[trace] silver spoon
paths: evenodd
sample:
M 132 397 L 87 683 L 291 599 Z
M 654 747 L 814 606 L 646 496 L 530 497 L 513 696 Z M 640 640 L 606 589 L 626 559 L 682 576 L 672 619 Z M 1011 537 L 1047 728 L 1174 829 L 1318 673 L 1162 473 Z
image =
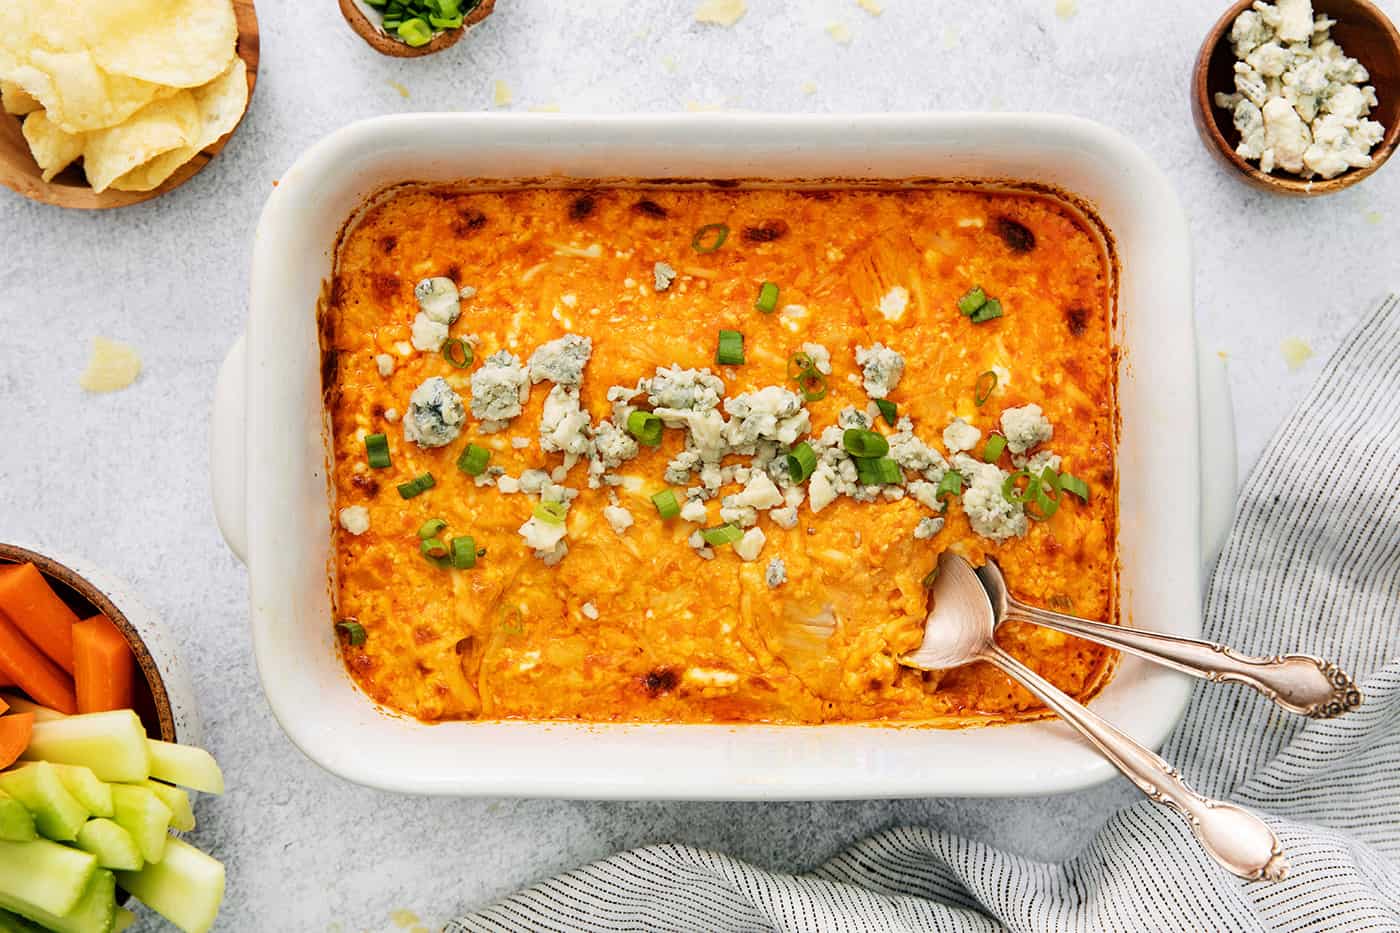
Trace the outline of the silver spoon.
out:
M 1286 710 L 1316 718 L 1329 718 L 1341 715 L 1361 704 L 1362 694 L 1350 677 L 1333 663 L 1309 655 L 1293 654 L 1277 657 L 1257 657 L 1240 654 L 1224 645 L 1092 621 L 1024 604 L 1013 598 L 997 565 L 990 559 L 975 571 L 991 600 L 996 625 L 1007 619 L 1016 619 L 1064 632 L 1135 654 L 1148 660 L 1212 682 L 1233 682 L 1250 686 Z
M 1206 798 L 1189 787 L 1170 764 L 1070 697 L 995 644 L 995 618 L 987 594 L 969 562 L 946 550 L 939 558 L 937 575 L 930 592 L 932 607 L 926 622 L 923 644 L 900 662 L 919 669 L 944 670 L 980 660 L 989 662 L 1023 685 L 1086 739 L 1148 797 L 1183 814 L 1206 852 L 1229 871 L 1248 880 L 1279 880 L 1288 867 L 1278 838 L 1258 816 L 1233 804 Z

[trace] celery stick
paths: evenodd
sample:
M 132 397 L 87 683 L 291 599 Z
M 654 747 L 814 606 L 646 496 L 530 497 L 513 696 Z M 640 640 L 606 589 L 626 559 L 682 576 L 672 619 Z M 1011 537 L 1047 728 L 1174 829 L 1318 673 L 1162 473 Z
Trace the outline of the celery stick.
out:
M 219 911 L 225 888 L 225 869 L 221 863 L 178 838 L 170 838 L 166 858 L 159 864 L 147 866 L 139 872 L 122 872 L 117 875 L 123 888 L 187 933 L 206 933 L 212 926 Z
M 195 817 L 189 796 L 184 790 L 159 781 L 149 780 L 138 785 L 151 790 L 172 811 L 171 830 L 186 832 L 193 830 L 196 825 Z
M 90 768 L 78 765 L 55 764 L 52 764 L 65 787 L 93 816 L 109 818 L 114 814 L 111 792 L 107 784 L 97 778 Z
M 19 916 L 0 909 L 0 933 L 43 933 L 42 929 Z
M 122 933 L 134 924 L 137 919 L 137 915 L 132 911 L 122 907 L 118 907 L 116 911 L 116 916 L 111 933 Z
M 28 842 L 0 842 L 0 897 L 12 899 L 13 903 L 0 900 L 0 907 L 37 920 L 28 910 L 33 908 L 59 915 L 66 914 L 75 907 L 97 868 L 95 856 L 43 839 Z
M 46 721 L 66 718 L 66 714 L 33 702 L 26 697 L 10 692 L 0 691 L 0 702 L 7 704 L 11 712 L 33 714 L 36 722 Z
M 137 870 L 144 866 L 144 859 L 132 835 L 117 823 L 105 818 L 99 818 L 87 822 L 78 833 L 76 843 L 77 847 L 96 856 L 100 868 L 127 870 Z
M 144 859 L 148 862 L 159 862 L 164 855 L 172 812 L 153 792 L 143 787 L 119 784 L 111 785 L 115 808 L 115 822 L 128 832 L 135 841 Z
M 31 841 L 35 838 L 36 832 L 33 817 L 21 803 L 0 790 L 0 841 L 22 842 Z
M 69 841 L 75 839 L 78 831 L 89 815 L 86 809 L 64 786 L 55 768 L 47 762 L 35 762 L 9 772 L 0 773 L 0 789 L 24 805 L 33 816 L 36 828 L 40 834 L 54 840 Z
M 217 795 L 224 793 L 224 780 L 218 765 L 210 754 L 202 749 L 154 740 L 148 740 L 151 757 L 150 776 L 169 783 Z
M 132 782 L 144 780 L 150 776 L 150 758 L 145 731 L 137 715 L 131 710 L 113 711 L 72 716 L 61 719 L 35 723 L 29 746 L 22 757 L 27 760 L 40 760 L 86 766 L 101 780 L 115 782 Z
M 73 909 L 63 915 L 55 914 L 0 893 L 0 907 L 26 917 L 53 933 L 111 933 L 116 911 L 114 875 L 109 871 L 97 870 Z

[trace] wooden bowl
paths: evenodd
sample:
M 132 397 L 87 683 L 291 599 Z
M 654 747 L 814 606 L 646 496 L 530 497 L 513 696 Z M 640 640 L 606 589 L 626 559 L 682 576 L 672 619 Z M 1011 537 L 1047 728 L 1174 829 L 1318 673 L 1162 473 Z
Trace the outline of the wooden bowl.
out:
M 1231 93 L 1235 90 L 1233 68 L 1236 59 L 1228 35 L 1236 17 L 1252 5 L 1252 0 L 1236 0 L 1209 31 L 1197 57 L 1193 71 L 1191 93 L 1192 110 L 1197 129 L 1206 147 L 1225 168 L 1254 187 L 1288 196 L 1311 197 L 1333 193 L 1360 182 L 1380 168 L 1397 147 L 1400 136 L 1400 34 L 1388 18 L 1369 0 L 1314 0 L 1314 11 L 1337 20 L 1330 34 L 1347 55 L 1360 61 L 1370 73 L 1369 84 L 1374 85 L 1379 103 L 1370 116 L 1386 127 L 1383 139 L 1371 152 L 1373 164 L 1365 168 L 1352 168 L 1331 179 L 1305 179 L 1286 173 L 1266 174 L 1234 151 L 1241 138 L 1234 126 L 1231 112 L 1214 106 L 1215 92 Z
M 414 58 L 436 53 L 454 45 L 472 28 L 487 18 L 494 10 L 495 0 L 481 0 L 464 19 L 462 27 L 440 32 L 429 42 L 422 46 L 414 47 L 384 33 L 380 27 L 377 13 L 366 9 L 361 0 L 339 0 L 339 6 L 343 16 L 354 32 L 358 35 L 377 52 L 391 57 Z
M 19 118 L 0 112 L 0 183 L 32 200 L 61 207 L 90 210 L 121 207 L 150 200 L 178 187 L 202 170 L 222 149 L 237 127 L 198 153 L 155 189 L 143 192 L 130 192 L 111 189 L 98 193 L 93 191 L 79 167 L 71 166 L 47 182 L 43 182 L 41 170 L 34 160 L 22 135 Z M 259 30 L 253 0 L 232 0 L 238 31 L 236 51 L 246 65 L 250 104 L 259 64 Z
M 150 647 L 130 618 L 107 594 L 112 587 L 100 588 L 75 571 L 53 559 L 22 547 L 0 543 L 0 564 L 33 563 L 58 595 L 80 618 L 89 618 L 98 614 L 106 615 L 126 638 L 132 649 L 141 675 L 136 684 L 134 705 L 150 736 L 172 742 L 177 741 L 177 714 L 171 693 Z M 182 737 L 187 742 L 193 737 Z

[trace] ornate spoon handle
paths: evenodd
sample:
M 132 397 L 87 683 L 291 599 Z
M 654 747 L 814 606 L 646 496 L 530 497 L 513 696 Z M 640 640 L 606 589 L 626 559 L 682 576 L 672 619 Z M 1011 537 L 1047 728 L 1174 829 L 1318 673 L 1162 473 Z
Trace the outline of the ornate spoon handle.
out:
M 1177 771 L 1163 759 L 1067 695 L 1000 648 L 992 644 L 981 656 L 1021 683 L 1075 729 L 1151 799 L 1183 814 L 1203 848 L 1223 867 L 1245 880 L 1280 880 L 1288 867 L 1278 838 L 1258 816 L 1238 806 L 1202 796 L 1184 782 Z
M 1008 607 L 1006 615 L 1127 651 L 1147 659 L 1213 682 L 1233 682 L 1248 685 L 1287 710 L 1316 718 L 1336 717 L 1361 704 L 1361 692 L 1347 674 L 1330 662 L 1309 655 L 1293 654 L 1276 657 L 1256 657 L 1241 654 L 1224 645 L 1101 623 L 1017 603 Z

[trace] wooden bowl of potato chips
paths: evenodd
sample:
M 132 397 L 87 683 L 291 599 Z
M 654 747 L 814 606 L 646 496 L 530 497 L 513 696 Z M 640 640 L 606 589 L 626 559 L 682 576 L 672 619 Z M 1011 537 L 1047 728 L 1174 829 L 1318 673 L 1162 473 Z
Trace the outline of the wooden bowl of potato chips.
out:
M 143 202 L 178 187 L 201 170 L 220 151 L 246 112 L 258 66 L 258 30 L 253 0 L 83 0 L 56 5 L 44 0 L 0 0 L 0 179 L 0 183 L 35 201 L 76 209 L 105 209 Z

